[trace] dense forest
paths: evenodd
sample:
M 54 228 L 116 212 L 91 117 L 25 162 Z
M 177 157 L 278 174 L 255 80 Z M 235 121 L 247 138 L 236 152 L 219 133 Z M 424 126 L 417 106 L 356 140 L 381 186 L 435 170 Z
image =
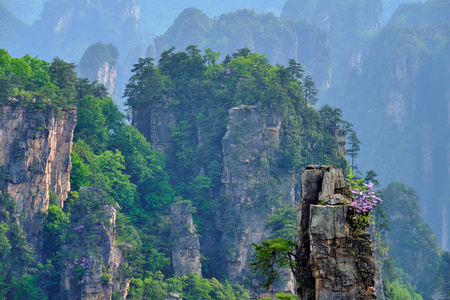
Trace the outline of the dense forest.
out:
M 203 55 L 194 47 L 189 47 L 186 52 L 167 51 L 163 54 L 157 67 L 148 59 L 141 59 L 133 70 L 135 74 L 127 86 L 128 105 L 135 108 L 145 105 L 173 107 L 181 117 L 171 134 L 175 142 L 173 154 L 166 157 L 154 150 L 141 134 L 125 121 L 125 117 L 107 96 L 105 88 L 76 76 L 74 65 L 56 58 L 50 63 L 28 56 L 13 59 L 4 49 L 1 54 L 1 98 L 3 106 L 20 106 L 30 111 L 49 110 L 60 112 L 75 106 L 78 114 L 72 154 L 71 191 L 63 210 L 51 198 L 43 233 L 44 241 L 40 255 L 46 264 L 40 264 L 28 246 L 25 236 L 20 240 L 13 238 L 22 232 L 13 215 L 15 204 L 6 195 L 2 199 L 5 208 L 2 247 L 5 264 L 1 266 L 5 298 L 27 299 L 48 297 L 57 299 L 60 270 L 66 259 L 82 259 L 89 252 L 95 252 L 96 234 L 93 225 L 106 220 L 105 207 L 119 211 L 116 217 L 117 245 L 130 245 L 126 252 L 127 266 L 133 277 L 128 297 L 140 299 L 150 293 L 181 292 L 185 297 L 206 291 L 191 291 L 200 277 L 173 277 L 170 265 L 170 223 L 168 219 L 170 204 L 183 199 L 191 201 L 199 231 L 220 203 L 215 203 L 206 196 L 219 186 L 220 159 L 216 154 L 221 151 L 220 133 L 224 133 L 229 107 L 243 105 L 257 105 L 262 111 L 275 110 L 291 121 L 285 125 L 281 148 L 281 159 L 275 163 L 287 170 L 298 170 L 310 162 L 334 164 L 348 170 L 347 161 L 339 155 L 335 135 L 336 129 L 344 125 L 351 131 L 350 125 L 341 119 L 339 110 L 326 107 L 317 113 L 310 105 L 316 101 L 313 82 L 301 80 L 303 75 L 301 65 L 292 61 L 290 67 L 271 66 L 265 57 L 242 49 L 222 62 L 216 61 L 218 53 L 210 51 Z M 207 295 L 224 293 L 223 299 L 230 299 L 235 294 L 244 300 L 246 292 L 242 288 L 226 281 L 222 284 L 205 281 Z M 200 125 L 215 127 L 202 145 L 195 144 L 193 127 Z M 212 262 L 204 274 L 225 280 L 220 270 L 214 268 L 213 258 L 204 257 Z M 103 197 L 93 197 L 83 191 L 82 186 L 95 186 L 103 191 Z M 15 259 L 23 260 L 23 268 L 11 273 Z M 277 206 L 279 202 L 261 196 L 258 202 L 269 201 L 268 206 Z M 195 102 L 199 95 L 210 95 L 210 101 Z M 75 270 L 78 277 L 83 277 L 82 267 Z M 308 119 L 307 130 L 299 130 Z M 195 107 L 196 115 L 186 113 Z M 73 251 L 62 251 L 63 244 Z M 10 180 L 5 173 L 4 182 Z M 206 115 L 213 110 L 213 117 Z M 203 299 L 193 295 L 191 299 Z M 204 296 L 215 299 L 220 296 Z M 92 215 L 88 211 L 98 211 Z

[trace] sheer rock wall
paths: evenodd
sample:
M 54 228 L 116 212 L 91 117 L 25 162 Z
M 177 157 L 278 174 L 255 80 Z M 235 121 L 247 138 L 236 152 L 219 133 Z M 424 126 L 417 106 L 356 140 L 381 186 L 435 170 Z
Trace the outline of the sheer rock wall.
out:
M 19 107 L 5 107 L 0 108 L 0 160 L 0 193 L 10 194 L 13 200 L 17 203 L 15 213 L 18 222 L 22 224 L 28 240 L 33 246 L 39 248 L 38 241 L 46 214 L 40 213 L 47 211 L 49 204 L 49 191 L 53 191 L 58 196 L 59 204 L 62 208 L 70 190 L 70 178 L 71 160 L 70 155 L 72 147 L 73 132 L 76 124 L 76 109 L 69 109 L 59 114 L 49 110 L 43 111 L 35 111 Z
M 191 273 L 198 273 L 201 277 L 200 246 L 199 237 L 195 232 L 190 205 L 189 203 L 181 202 L 172 204 L 171 209 L 171 217 L 172 225 L 171 229 L 172 239 L 172 262 L 175 275 L 181 276 L 185 276 Z
M 281 116 L 274 111 L 267 111 L 263 113 L 257 106 L 240 106 L 230 109 L 227 131 L 223 139 L 223 165 L 220 209 L 216 210 L 216 227 L 221 234 L 220 248 L 224 250 L 223 260 L 226 265 L 229 280 L 241 283 L 252 275 L 248 267 L 249 260 L 253 252 L 252 243 L 260 244 L 269 234 L 264 225 L 266 218 L 274 209 L 283 205 L 295 205 L 295 185 L 294 174 L 279 168 L 276 162 L 281 158 L 280 147 Z M 287 280 L 283 283 L 277 283 L 272 292 L 284 291 L 294 293 L 293 280 Z M 265 293 L 254 279 L 251 287 L 256 294 Z
M 351 199 L 350 189 L 344 178 L 342 170 L 328 166 L 317 166 L 313 165 L 306 167 L 302 174 L 302 197 L 297 209 L 298 213 L 297 260 L 298 269 L 297 284 L 297 290 L 300 300 L 321 299 L 376 299 L 376 294 L 374 289 L 376 274 L 376 265 L 374 253 L 369 234 L 361 230 L 353 230 L 352 225 L 351 210 L 349 206 Z

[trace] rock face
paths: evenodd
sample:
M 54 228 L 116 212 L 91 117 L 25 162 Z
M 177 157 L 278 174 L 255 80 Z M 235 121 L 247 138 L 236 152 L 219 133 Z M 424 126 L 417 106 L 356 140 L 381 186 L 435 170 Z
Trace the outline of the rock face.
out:
M 67 295 L 67 299 L 100 300 L 111 299 L 114 292 L 120 293 L 122 298 L 126 298 L 127 292 L 131 278 L 125 275 L 121 268 L 126 267 L 126 261 L 123 253 L 130 245 L 124 243 L 121 248 L 115 245 L 116 237 L 115 230 L 116 211 L 110 208 L 103 211 L 90 212 L 98 215 L 104 214 L 108 223 L 99 222 L 89 229 L 92 236 L 91 239 L 99 242 L 94 245 L 90 244 L 88 240 L 83 236 L 81 243 L 74 244 L 74 243 L 63 246 L 63 252 L 66 259 L 62 273 L 61 286 L 61 295 Z M 80 197 L 86 197 L 93 200 L 101 199 L 103 196 L 103 190 L 93 187 L 80 187 Z M 78 277 L 75 270 L 79 266 L 84 267 L 84 272 Z
M 375 33 L 380 28 L 382 11 L 381 0 L 340 1 L 338 5 L 333 1 L 293 0 L 288 0 L 285 4 L 281 16 L 283 18 L 304 21 L 313 24 L 328 33 L 333 50 L 333 81 L 339 81 L 346 80 L 349 75 L 353 72 L 359 74 L 362 69 L 362 60 L 364 57 L 367 40 L 367 36 Z
M 199 238 L 195 232 L 195 228 L 193 222 L 190 204 L 185 202 L 178 202 L 171 205 L 172 237 L 172 262 L 175 275 L 181 276 L 185 276 L 191 273 L 198 273 L 201 277 L 200 247 Z
M 349 186 L 345 181 L 341 170 L 334 167 L 324 166 L 309 166 L 302 172 L 302 198 L 298 205 L 298 217 L 297 254 L 298 274 L 297 283 L 299 299 L 305 300 L 314 299 L 376 299 L 375 289 L 376 267 L 374 253 L 369 233 L 353 230 L 351 224 L 351 211 L 348 204 L 351 202 Z
M 175 114 L 171 109 L 155 106 L 150 106 L 138 110 L 134 109 L 132 116 L 132 123 L 134 127 L 139 129 L 140 131 L 152 145 L 153 148 L 165 154 L 167 154 L 173 141 L 171 128 L 176 125 L 176 118 Z
M 248 268 L 249 259 L 253 252 L 252 243 L 260 244 L 269 234 L 264 227 L 264 221 L 273 209 L 283 204 L 293 205 L 295 201 L 294 190 L 295 185 L 293 174 L 279 168 L 276 163 L 277 159 L 281 157 L 279 150 L 280 141 L 281 119 L 280 115 L 273 111 L 262 113 L 257 106 L 240 106 L 232 108 L 229 112 L 229 120 L 226 134 L 223 139 L 223 165 L 220 209 L 217 210 L 215 220 L 217 230 L 221 233 L 220 248 L 224 250 L 223 259 L 227 269 L 229 280 L 241 283 L 250 276 L 251 272 Z M 288 280 L 278 291 L 294 292 Z M 255 282 L 254 289 L 259 285 Z
M 85 77 L 92 81 L 96 81 L 102 84 L 107 88 L 108 94 L 116 96 L 117 90 L 117 67 L 119 55 L 119 51 L 114 45 L 110 44 L 107 45 L 99 42 L 90 46 L 83 55 L 78 65 L 77 70 L 81 77 Z
M 57 195 L 60 207 L 62 207 L 70 189 L 70 178 L 71 160 L 70 156 L 72 145 L 73 133 L 76 121 L 76 110 L 70 110 L 64 111 L 60 114 L 48 110 L 44 111 L 34 111 L 16 107 L 1 107 L 0 112 L 0 161 L 0 193 L 10 194 L 13 200 L 17 203 L 15 217 L 22 224 L 28 240 L 33 246 L 38 247 L 39 232 L 42 228 L 45 214 L 39 213 L 47 211 L 49 204 L 49 191 L 53 192 Z

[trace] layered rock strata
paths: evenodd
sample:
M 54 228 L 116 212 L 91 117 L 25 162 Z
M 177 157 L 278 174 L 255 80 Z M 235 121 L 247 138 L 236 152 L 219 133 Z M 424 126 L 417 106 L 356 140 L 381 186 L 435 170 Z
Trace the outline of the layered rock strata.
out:
M 201 277 L 200 247 L 199 238 L 195 231 L 195 227 L 193 222 L 190 204 L 186 202 L 173 203 L 171 207 L 171 219 L 172 225 L 171 229 L 172 239 L 172 260 L 174 273 L 179 276 L 184 276 L 190 273 L 198 273 Z
M 299 299 L 305 300 L 320 299 L 376 299 L 375 287 L 376 267 L 374 253 L 370 238 L 370 234 L 363 231 L 354 229 L 352 225 L 352 211 L 348 204 L 351 202 L 349 185 L 345 182 L 342 170 L 327 166 L 309 166 L 302 172 L 302 198 L 298 205 L 298 233 L 297 238 L 298 274 L 297 283 Z
M 41 213 L 47 211 L 49 204 L 49 193 L 54 192 L 58 198 L 59 206 L 62 207 L 70 189 L 71 152 L 74 128 L 76 123 L 76 109 L 65 110 L 61 113 L 57 113 L 51 110 L 31 110 L 21 107 L 0 107 L 0 158 L 0 193 L 9 194 L 16 203 L 16 209 L 14 214 L 18 222 L 22 224 L 28 240 L 36 248 L 39 238 L 39 233 L 43 225 L 45 214 Z

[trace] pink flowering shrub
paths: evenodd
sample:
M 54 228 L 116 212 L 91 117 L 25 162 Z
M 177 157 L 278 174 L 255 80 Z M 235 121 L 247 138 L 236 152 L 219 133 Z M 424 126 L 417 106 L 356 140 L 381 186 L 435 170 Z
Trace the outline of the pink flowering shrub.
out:
M 351 190 L 353 198 L 351 205 L 357 214 L 362 215 L 366 213 L 370 213 L 377 205 L 383 201 L 382 199 L 375 194 L 373 187 L 373 183 L 365 184 L 367 183 L 362 183 L 365 188 L 361 189 L 357 188 Z
M 379 196 L 375 193 L 373 183 L 364 183 L 362 179 L 354 178 L 351 172 L 347 177 L 351 187 L 351 191 L 353 200 L 350 205 L 355 213 L 352 217 L 353 221 L 353 225 L 356 230 L 363 230 L 369 225 L 369 221 L 371 216 L 370 214 L 375 207 L 383 201 Z

